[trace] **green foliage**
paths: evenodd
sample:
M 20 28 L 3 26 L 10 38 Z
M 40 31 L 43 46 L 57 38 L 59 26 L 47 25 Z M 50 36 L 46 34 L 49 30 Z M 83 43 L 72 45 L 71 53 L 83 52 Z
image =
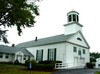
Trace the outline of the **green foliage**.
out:
M 52 61 L 46 60 L 44 61 L 40 61 L 37 63 L 42 64 L 46 64 L 57 63 L 62 63 L 62 61 Z
M 9 30 L 0 30 L 0 41 L 3 41 L 5 43 L 9 43 L 6 37 L 7 37 L 6 32 L 7 31 Z
M 86 67 L 89 68 L 94 68 L 95 64 L 91 63 L 86 63 Z
M 29 3 L 28 5 L 27 0 L 0 0 L 0 26 L 3 25 L 5 27 L 9 27 L 16 26 L 18 31 L 18 34 L 21 35 L 22 30 L 22 26 L 23 28 L 28 27 L 33 27 L 35 22 L 36 22 L 35 19 L 35 17 L 39 15 L 39 11 L 38 6 L 34 3 Z
M 96 59 L 99 58 L 100 58 L 100 53 L 96 52 L 92 52 L 91 54 L 90 52 L 90 62 L 96 62 Z
M 51 74 L 51 72 L 47 72 L 39 71 L 34 71 L 34 70 L 30 72 L 29 70 L 26 70 L 26 67 L 22 65 L 18 65 L 14 66 L 16 65 L 6 64 L 0 64 L 0 74 Z
M 90 52 L 90 56 L 95 58 L 99 58 L 100 57 L 100 53 L 96 52 L 92 52 L 91 54 Z
M 44 71 L 46 71 L 53 70 L 54 66 L 54 64 L 36 64 L 34 68 L 33 66 L 33 70 Z
M 28 69 L 29 69 L 29 64 L 31 63 L 32 64 L 32 68 L 36 66 L 37 62 L 34 60 L 29 61 L 31 60 L 29 59 L 25 61 L 25 64 Z
M 95 74 L 100 74 L 100 72 L 96 72 Z
M 41 61 L 37 63 L 35 60 L 30 61 L 28 60 L 27 59 L 25 63 L 26 65 L 29 70 L 29 65 L 31 61 L 32 65 L 32 68 L 33 70 L 44 71 L 44 70 L 47 71 L 53 70 L 55 66 L 55 63 L 59 63 L 57 62 L 61 63 L 61 61 L 46 61 L 48 60 L 44 61 Z

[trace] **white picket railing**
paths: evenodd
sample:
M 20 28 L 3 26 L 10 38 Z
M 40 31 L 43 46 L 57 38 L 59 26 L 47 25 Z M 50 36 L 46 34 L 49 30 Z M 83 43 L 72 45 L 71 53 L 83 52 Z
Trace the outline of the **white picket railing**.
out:
M 59 69 L 70 68 L 83 68 L 85 65 L 86 64 L 80 63 L 75 64 L 73 63 L 56 63 L 55 65 L 55 69 Z
M 55 65 L 55 69 L 62 69 L 67 67 L 69 65 L 66 63 L 56 63 Z

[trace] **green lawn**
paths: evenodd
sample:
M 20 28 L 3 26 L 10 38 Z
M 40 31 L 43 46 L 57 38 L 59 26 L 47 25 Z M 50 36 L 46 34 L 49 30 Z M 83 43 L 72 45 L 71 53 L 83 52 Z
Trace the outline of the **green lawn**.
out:
M 27 69 L 23 66 L 19 66 L 11 65 L 4 64 L 0 64 L 0 74 L 51 74 L 51 72 L 47 72 L 37 71 L 33 71 L 25 70 Z
M 96 72 L 96 74 L 100 74 L 100 72 Z

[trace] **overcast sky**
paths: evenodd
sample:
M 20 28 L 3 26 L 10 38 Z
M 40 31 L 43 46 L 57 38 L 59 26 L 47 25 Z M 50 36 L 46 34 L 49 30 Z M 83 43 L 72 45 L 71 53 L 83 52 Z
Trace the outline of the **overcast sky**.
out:
M 8 34 L 8 39 L 10 42 L 9 46 L 10 45 L 14 43 L 14 44 L 18 44 L 24 42 L 32 40 L 34 40 L 37 35 L 38 38 L 42 38 L 56 35 L 63 34 L 64 34 L 64 27 L 63 25 L 67 23 L 67 16 L 66 16 L 68 12 L 74 10 L 80 13 L 79 18 L 79 23 L 83 25 L 82 31 L 84 36 L 89 44 L 91 48 L 90 49 L 91 52 L 95 51 L 96 52 L 100 52 L 100 34 L 99 36 L 100 28 L 100 1 L 98 0 L 43 0 L 43 1 L 39 3 L 40 13 L 40 17 L 39 15 L 36 19 L 37 22 L 33 28 L 26 28 L 23 32 L 22 36 L 18 36 L 17 31 L 15 30 L 16 28 L 14 27 L 7 32 Z

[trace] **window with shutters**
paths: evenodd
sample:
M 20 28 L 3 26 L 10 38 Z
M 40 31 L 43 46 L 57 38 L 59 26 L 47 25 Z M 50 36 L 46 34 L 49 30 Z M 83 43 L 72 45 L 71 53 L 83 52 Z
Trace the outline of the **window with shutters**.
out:
M 43 61 L 43 50 L 37 50 L 36 53 L 36 61 Z
M 77 52 L 77 47 L 73 47 L 73 52 Z
M 78 53 L 78 55 L 81 55 L 81 50 L 79 50 Z
M 51 48 L 53 49 L 48 49 L 48 60 L 52 61 L 56 61 L 56 48 Z

